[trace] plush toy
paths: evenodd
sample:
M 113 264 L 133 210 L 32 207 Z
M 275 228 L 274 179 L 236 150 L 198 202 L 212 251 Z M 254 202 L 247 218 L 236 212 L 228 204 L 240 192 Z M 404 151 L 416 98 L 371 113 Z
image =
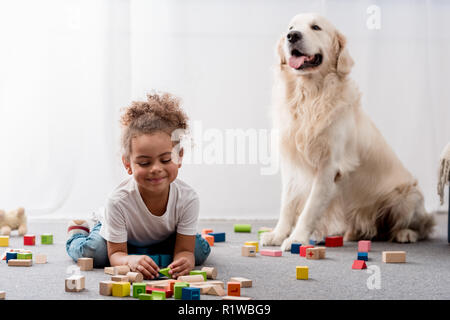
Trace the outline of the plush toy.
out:
M 10 235 L 12 230 L 18 230 L 19 235 L 22 236 L 27 233 L 27 223 L 24 208 L 21 207 L 17 209 L 9 211 L 7 214 L 4 210 L 0 210 L 0 235 Z

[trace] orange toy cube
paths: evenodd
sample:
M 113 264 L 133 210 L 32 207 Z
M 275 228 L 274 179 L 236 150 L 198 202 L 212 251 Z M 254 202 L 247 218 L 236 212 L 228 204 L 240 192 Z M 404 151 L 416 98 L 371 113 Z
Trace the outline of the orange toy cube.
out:
M 228 282 L 227 285 L 228 295 L 231 296 L 240 296 L 240 290 L 241 286 L 240 282 Z

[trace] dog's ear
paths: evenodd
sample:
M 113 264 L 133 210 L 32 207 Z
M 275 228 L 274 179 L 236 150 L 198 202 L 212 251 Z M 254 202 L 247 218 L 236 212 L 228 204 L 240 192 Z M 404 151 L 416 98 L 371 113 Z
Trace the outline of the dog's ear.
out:
M 336 43 L 337 51 L 337 55 L 336 70 L 339 76 L 345 76 L 350 73 L 351 69 L 354 65 L 354 61 L 350 55 L 346 45 L 346 38 L 340 32 L 336 32 L 336 36 L 337 44 Z
M 276 47 L 276 56 L 277 54 L 279 64 L 282 65 L 287 63 L 285 55 L 283 48 L 285 41 L 285 35 L 281 36 Z

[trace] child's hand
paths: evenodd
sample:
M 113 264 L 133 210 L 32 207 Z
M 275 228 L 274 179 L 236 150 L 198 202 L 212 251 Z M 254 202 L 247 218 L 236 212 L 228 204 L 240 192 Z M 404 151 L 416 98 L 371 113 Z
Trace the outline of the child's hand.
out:
M 158 277 L 159 275 L 159 268 L 155 262 L 149 257 L 145 255 L 129 255 L 128 265 L 129 265 L 131 270 L 133 271 L 137 271 L 143 274 L 144 278 L 147 279 L 153 279 Z
M 169 273 L 172 277 L 176 279 L 179 276 L 188 275 L 192 268 L 191 264 L 187 258 L 183 257 L 180 258 L 172 262 L 168 267 L 170 268 Z

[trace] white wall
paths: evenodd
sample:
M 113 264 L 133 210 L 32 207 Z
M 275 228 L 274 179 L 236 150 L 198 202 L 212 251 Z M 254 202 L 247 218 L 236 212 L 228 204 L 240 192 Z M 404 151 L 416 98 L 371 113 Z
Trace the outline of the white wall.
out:
M 215 164 L 207 164 L 209 151 L 226 139 L 226 130 L 242 129 L 258 132 L 272 128 L 269 116 L 275 43 L 293 16 L 300 12 L 315 11 L 327 16 L 347 37 L 351 54 L 356 62 L 352 75 L 358 82 L 363 93 L 363 105 L 406 166 L 417 177 L 426 197 L 426 205 L 429 210 L 440 209 L 436 192 L 438 156 L 450 137 L 450 95 L 446 79 L 449 73 L 450 35 L 450 3 L 439 1 L 418 2 L 358 1 L 210 1 L 154 0 L 38 1 L 0 2 L 0 37 L 3 42 L 0 55 L 0 142 L 2 153 L 0 164 L 0 208 L 10 209 L 23 204 L 31 217 L 40 215 L 83 217 L 102 204 L 108 194 L 125 175 L 120 163 L 118 111 L 132 100 L 141 99 L 152 89 L 169 91 L 180 96 L 193 125 L 196 155 L 202 155 L 200 164 L 185 164 L 180 173 L 181 178 L 196 188 L 201 197 L 201 218 L 277 218 L 280 198 L 280 174 L 262 175 L 262 169 L 267 168 L 261 153 L 253 164 Z M 369 17 L 366 11 L 374 3 L 381 9 L 381 29 L 371 31 L 366 24 Z M 23 11 L 24 4 L 30 11 Z

